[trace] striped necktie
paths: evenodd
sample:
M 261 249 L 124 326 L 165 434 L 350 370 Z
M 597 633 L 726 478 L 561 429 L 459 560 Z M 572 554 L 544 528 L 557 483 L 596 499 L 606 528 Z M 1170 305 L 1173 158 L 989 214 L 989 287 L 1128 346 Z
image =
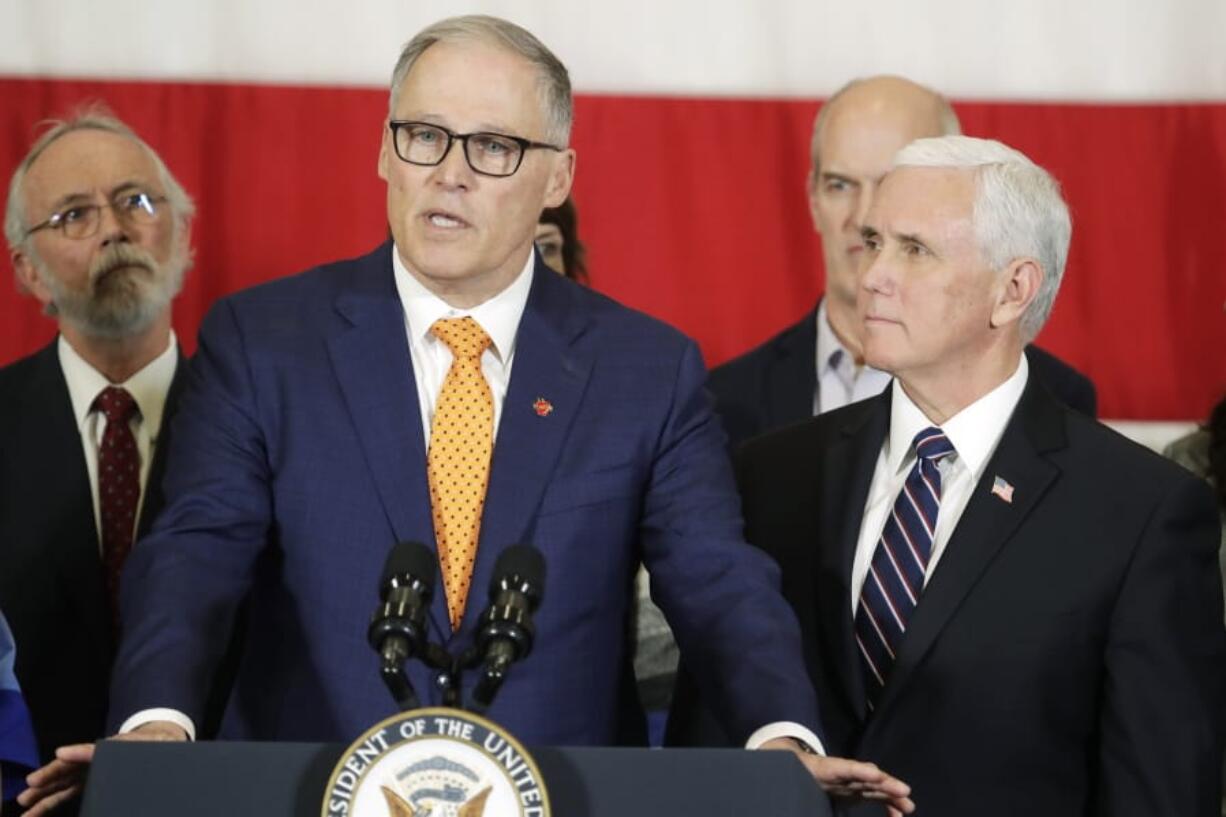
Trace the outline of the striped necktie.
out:
M 886 681 L 910 619 L 921 595 L 930 558 L 941 498 L 941 478 L 938 466 L 940 460 L 956 451 L 941 429 L 930 427 L 918 432 L 913 442 L 916 459 L 894 503 L 874 552 L 861 592 L 854 623 L 855 634 L 864 667 L 869 706 L 873 708 Z

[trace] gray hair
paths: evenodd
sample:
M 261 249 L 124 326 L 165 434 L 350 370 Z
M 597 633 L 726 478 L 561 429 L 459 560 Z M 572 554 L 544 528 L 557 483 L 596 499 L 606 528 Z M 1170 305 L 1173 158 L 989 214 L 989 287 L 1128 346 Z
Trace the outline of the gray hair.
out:
M 837 90 L 819 109 L 814 121 L 810 146 L 811 169 L 815 175 L 819 169 L 819 148 L 820 138 L 827 120 L 834 105 L 843 95 L 866 82 L 880 77 L 855 78 Z M 962 133 L 959 119 L 951 104 L 944 96 L 929 88 L 916 84 L 917 88 L 927 91 L 935 104 L 940 136 L 957 135 Z
M 526 59 L 539 71 L 538 90 L 547 120 L 547 140 L 559 146 L 568 145 L 573 115 L 571 84 L 566 66 L 539 39 L 523 28 L 503 19 L 484 15 L 468 15 L 442 20 L 422 30 L 404 46 L 392 74 L 389 112 L 394 112 L 401 86 L 417 59 L 431 46 L 440 42 L 481 42 L 505 49 Z
M 49 128 L 37 140 L 15 170 L 10 182 L 5 217 L 5 234 L 10 250 L 14 252 L 23 247 L 28 237 L 24 197 L 24 183 L 30 167 L 48 147 L 63 136 L 76 131 L 93 130 L 116 134 L 133 140 L 146 152 L 152 162 L 171 209 L 176 218 L 176 230 L 194 215 L 195 207 L 191 198 L 170 172 L 158 154 L 127 125 L 101 106 L 93 106 L 82 110 L 63 120 L 48 120 Z
M 1028 342 L 1037 335 L 1050 315 L 1066 264 L 1072 228 L 1069 212 L 1058 183 L 1049 173 L 1020 152 L 998 141 L 958 136 L 914 140 L 895 155 L 893 166 L 965 169 L 975 171 L 976 190 L 972 219 L 977 242 L 984 260 L 993 271 L 999 272 L 1016 259 L 1026 257 L 1036 259 L 1044 274 L 1038 293 L 1020 319 L 1022 338 Z

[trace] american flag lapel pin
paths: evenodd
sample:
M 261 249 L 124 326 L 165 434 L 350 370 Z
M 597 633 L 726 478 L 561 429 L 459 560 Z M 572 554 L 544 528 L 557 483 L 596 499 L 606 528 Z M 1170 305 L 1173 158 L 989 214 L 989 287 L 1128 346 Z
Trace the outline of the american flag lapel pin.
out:
M 542 397 L 538 397 L 533 404 L 533 408 L 537 415 L 541 417 L 547 417 L 553 410 L 553 406 L 549 401 Z
M 992 488 L 991 493 L 1006 503 L 1011 505 L 1013 498 L 1014 486 L 999 476 L 995 476 Z

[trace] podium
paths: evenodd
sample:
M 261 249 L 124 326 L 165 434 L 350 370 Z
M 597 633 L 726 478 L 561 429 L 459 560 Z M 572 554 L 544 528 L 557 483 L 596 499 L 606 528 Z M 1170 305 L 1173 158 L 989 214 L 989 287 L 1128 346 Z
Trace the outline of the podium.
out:
M 535 748 L 530 748 L 548 788 L 553 817 L 672 817 L 694 815 L 831 817 L 830 802 L 792 753 L 717 749 Z M 82 817 L 161 817 L 170 813 L 180 817 L 319 817 L 328 778 L 345 748 L 339 744 L 202 742 L 182 744 L 105 741 L 98 744 L 82 805 Z

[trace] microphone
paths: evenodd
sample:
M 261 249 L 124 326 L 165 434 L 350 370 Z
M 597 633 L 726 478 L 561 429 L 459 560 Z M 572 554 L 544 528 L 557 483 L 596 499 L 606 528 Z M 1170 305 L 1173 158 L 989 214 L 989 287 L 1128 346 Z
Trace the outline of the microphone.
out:
M 427 650 L 426 617 L 433 591 L 436 562 L 431 550 L 419 542 L 399 542 L 391 549 L 385 564 L 380 586 L 381 604 L 374 614 L 367 633 L 368 641 L 381 657 L 381 676 L 402 711 L 418 708 L 420 704 L 404 669 L 404 661 L 421 655 Z
M 520 544 L 506 549 L 497 560 L 490 589 L 490 605 L 482 615 L 479 629 L 476 635 L 476 649 L 477 661 L 483 658 L 485 667 L 481 679 L 474 690 L 471 710 L 479 714 L 488 707 L 505 679 L 511 664 L 528 656 L 532 649 L 535 631 L 531 616 L 542 600 L 546 572 L 544 559 L 540 551 L 530 545 Z

